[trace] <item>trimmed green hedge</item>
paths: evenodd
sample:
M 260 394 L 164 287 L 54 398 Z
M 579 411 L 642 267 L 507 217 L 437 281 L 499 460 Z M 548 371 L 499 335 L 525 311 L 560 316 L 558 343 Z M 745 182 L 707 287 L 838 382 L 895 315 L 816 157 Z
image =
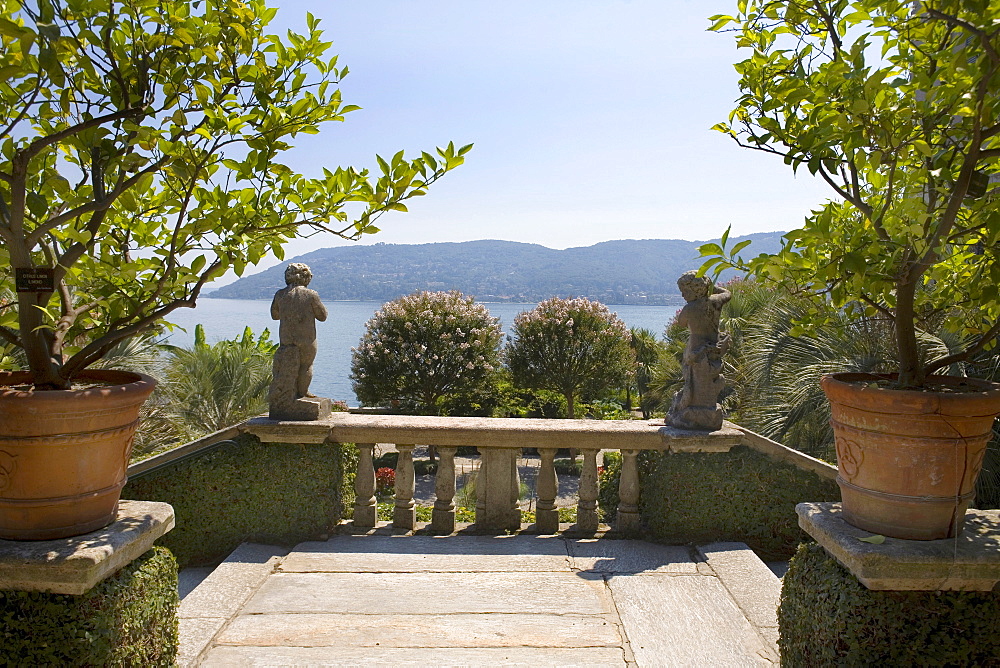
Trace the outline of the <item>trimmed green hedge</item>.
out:
M 840 492 L 835 482 L 783 462 L 779 462 L 745 446 L 737 446 L 727 453 L 670 453 L 645 452 L 640 455 L 641 496 L 640 508 L 644 529 L 656 539 L 665 542 L 704 544 L 717 541 L 743 541 L 764 559 L 787 559 L 807 536 L 798 528 L 795 504 L 805 501 L 840 501 Z
M 800 546 L 784 577 L 779 612 L 781 665 L 790 667 L 856 666 L 1000 666 L 1000 594 L 983 592 L 910 592 L 869 590 L 818 545 L 812 542 Z
M 337 524 L 345 511 L 345 488 L 353 483 L 355 449 L 352 445 L 330 444 L 263 444 L 254 436 L 243 435 L 230 442 L 196 456 L 130 479 L 123 493 L 123 498 L 162 501 L 173 505 L 177 525 L 158 542 L 173 551 L 181 567 L 218 562 L 244 541 L 288 545 L 328 535 Z
M 23 666 L 173 666 L 178 646 L 177 595 L 177 565 L 169 551 L 161 547 L 154 548 L 81 596 L 0 590 L 0 665 Z

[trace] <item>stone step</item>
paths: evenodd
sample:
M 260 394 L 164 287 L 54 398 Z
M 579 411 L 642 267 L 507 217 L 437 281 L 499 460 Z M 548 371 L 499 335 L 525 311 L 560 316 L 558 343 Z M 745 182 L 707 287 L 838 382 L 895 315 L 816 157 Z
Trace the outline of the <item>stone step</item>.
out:
M 779 580 L 744 544 L 717 544 L 698 549 L 637 541 L 567 538 L 555 536 L 337 536 L 325 542 L 302 543 L 285 556 L 280 548 L 243 545 L 185 599 L 182 605 L 182 665 L 561 665 L 674 666 L 704 665 L 755 666 L 777 663 L 777 648 L 771 636 Z

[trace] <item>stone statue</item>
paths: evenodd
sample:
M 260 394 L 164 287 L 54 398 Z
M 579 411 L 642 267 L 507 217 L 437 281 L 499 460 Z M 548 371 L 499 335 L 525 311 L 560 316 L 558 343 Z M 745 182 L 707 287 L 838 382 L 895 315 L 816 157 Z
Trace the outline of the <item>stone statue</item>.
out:
M 285 270 L 286 287 L 277 291 L 272 301 L 271 312 L 272 319 L 279 320 L 279 347 L 274 356 L 272 381 L 269 393 L 269 418 L 281 420 L 316 420 L 330 415 L 330 399 L 318 398 L 308 392 L 312 377 L 312 365 L 317 352 L 316 331 L 316 321 L 325 321 L 328 314 L 317 292 L 307 287 L 313 276 L 307 265 L 292 262 Z
M 666 420 L 667 424 L 678 428 L 713 431 L 721 428 L 723 421 L 723 412 L 718 403 L 718 397 L 726 385 L 722 373 L 722 358 L 728 349 L 730 341 L 728 334 L 720 337 L 719 327 L 721 310 L 731 298 L 731 293 L 725 289 L 714 286 L 709 278 L 697 276 L 695 271 L 684 273 L 678 280 L 678 286 L 686 303 L 677 316 L 677 324 L 689 328 L 689 339 L 682 358 L 683 388 L 676 394 Z

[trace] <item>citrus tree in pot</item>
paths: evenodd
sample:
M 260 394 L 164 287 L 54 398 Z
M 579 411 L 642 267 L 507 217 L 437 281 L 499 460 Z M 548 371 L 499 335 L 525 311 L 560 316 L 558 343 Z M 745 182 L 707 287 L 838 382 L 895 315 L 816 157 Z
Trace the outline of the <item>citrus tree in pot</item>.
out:
M 795 170 L 806 170 L 831 186 L 836 197 L 808 215 L 802 227 L 787 234 L 781 252 L 750 257 L 742 255 L 744 243 L 703 245 L 704 271 L 736 267 L 762 278 L 784 282 L 815 297 L 815 307 L 794 329 L 805 336 L 834 308 L 860 318 L 882 318 L 892 323 L 898 368 L 886 375 L 833 374 L 822 381 L 832 409 L 845 519 L 859 527 L 899 538 L 928 539 L 948 537 L 959 531 L 1000 402 L 999 386 L 962 376 L 962 363 L 994 346 L 1000 327 L 998 242 L 1000 238 L 1000 201 L 990 183 L 1000 166 L 1000 3 L 995 0 L 820 0 L 816 2 L 748 0 L 735 16 L 714 16 L 712 30 L 734 32 L 738 46 L 753 52 L 737 66 L 742 94 L 728 122 L 715 126 L 745 147 L 780 156 Z M 964 343 L 945 354 L 929 355 L 921 342 L 926 323 L 942 320 Z
M 154 328 L 177 307 L 193 307 L 205 284 L 231 270 L 238 274 L 270 254 L 282 257 L 282 245 L 295 236 L 326 232 L 352 239 L 377 230 L 373 223 L 386 210 L 406 210 L 403 202 L 458 165 L 470 147 L 438 149 L 436 156 L 378 158 L 379 174 L 353 168 L 326 169 L 313 178 L 298 173 L 280 161 L 294 137 L 313 134 L 327 121 L 340 121 L 356 107 L 343 104 L 337 85 L 346 72 L 330 54 L 314 17 L 307 15 L 307 31 L 278 37 L 266 31 L 276 11 L 257 0 L 0 0 L 0 293 L 14 296 L 0 301 L 0 344 L 20 350 L 28 368 L 0 374 L 0 538 L 49 539 L 93 530 L 113 520 L 139 407 L 153 389 L 153 379 L 136 374 L 88 369 L 120 341 Z

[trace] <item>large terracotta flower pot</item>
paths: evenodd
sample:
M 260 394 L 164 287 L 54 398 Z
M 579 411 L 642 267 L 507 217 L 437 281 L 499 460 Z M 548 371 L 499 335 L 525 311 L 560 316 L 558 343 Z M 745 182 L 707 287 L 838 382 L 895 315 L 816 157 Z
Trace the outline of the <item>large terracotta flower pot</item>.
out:
M 960 377 L 936 376 L 929 380 L 939 391 L 895 390 L 878 386 L 878 381 L 892 380 L 895 376 L 847 373 L 824 376 L 821 383 L 830 402 L 838 463 L 838 480 L 842 493 L 844 519 L 850 524 L 873 533 L 904 539 L 927 540 L 947 538 L 960 534 L 966 509 L 974 495 L 974 488 L 992 432 L 993 420 L 1000 411 L 1000 384 Z
M 92 370 L 84 373 L 77 382 L 90 388 L 59 391 L 26 391 L 15 388 L 31 383 L 29 372 L 0 372 L 0 538 L 18 540 L 43 540 L 79 535 L 106 526 L 115 519 L 120 492 L 126 481 L 126 471 L 140 407 L 154 389 L 156 381 L 146 375 L 117 371 Z

